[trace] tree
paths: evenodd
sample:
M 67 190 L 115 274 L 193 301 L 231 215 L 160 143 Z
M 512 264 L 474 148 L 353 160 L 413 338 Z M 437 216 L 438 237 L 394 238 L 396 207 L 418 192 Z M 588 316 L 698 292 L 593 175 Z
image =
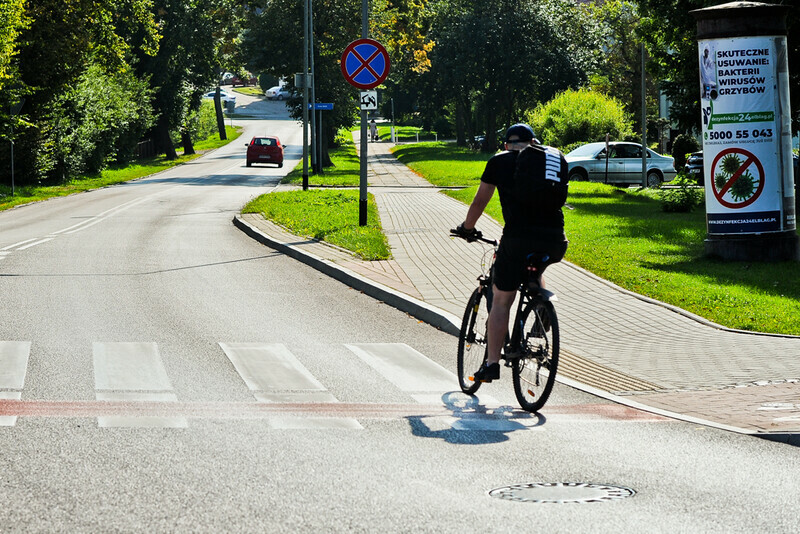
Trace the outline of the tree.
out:
M 138 47 L 145 51 L 153 51 L 158 38 L 157 29 L 149 12 L 150 0 L 28 0 L 25 4 L 25 17 L 29 22 L 17 37 L 16 80 L 26 94 L 26 102 L 23 110 L 27 127 L 19 133 L 16 145 L 21 157 L 16 159 L 16 168 L 21 183 L 50 178 L 60 179 L 66 176 L 65 156 L 60 132 L 76 130 L 79 124 L 86 126 L 93 124 L 82 117 L 88 110 L 77 109 L 77 113 L 65 112 L 66 95 L 72 94 L 91 66 L 99 68 L 104 74 L 113 77 L 126 71 L 134 48 Z M 134 32 L 140 36 L 137 46 L 129 43 Z M 83 168 L 83 163 L 69 168 Z M 103 155 L 103 161 L 112 154 Z
M 635 131 L 641 131 L 641 109 L 642 97 L 641 93 L 642 65 L 641 50 L 642 40 L 638 30 L 640 23 L 637 5 L 630 0 L 609 0 L 602 3 L 588 5 L 588 10 L 597 21 L 602 29 L 603 43 L 602 63 L 590 78 L 590 87 L 617 99 L 633 119 Z M 646 105 L 649 117 L 657 115 L 658 105 L 658 90 L 651 77 L 645 71 L 646 81 Z
M 167 155 L 168 160 L 178 157 L 170 137 L 170 132 L 180 130 L 189 116 L 200 109 L 201 96 L 211 84 L 218 81 L 224 46 L 234 40 L 239 31 L 237 5 L 236 0 L 154 0 L 154 11 L 156 20 L 163 34 L 157 54 L 153 56 L 141 54 L 137 67 L 140 76 L 149 78 L 154 94 L 153 104 L 158 118 L 153 131 L 156 150 Z M 193 152 L 192 141 L 187 129 L 182 128 L 181 137 L 185 152 Z
M 431 34 L 436 44 L 432 52 L 432 77 L 440 81 L 441 88 L 454 96 L 458 137 L 463 138 L 462 126 L 469 129 L 470 113 L 477 112 L 487 133 L 488 150 L 494 151 L 496 146 L 495 132 L 499 125 L 507 126 L 519 119 L 523 111 L 569 87 L 578 87 L 586 80 L 587 72 L 596 62 L 597 43 L 592 23 L 572 3 L 560 0 L 547 0 L 540 2 L 520 2 L 516 0 L 500 0 L 493 2 L 474 0 L 440 0 L 437 6 L 437 16 Z
M 435 92 L 426 81 L 425 74 L 430 71 L 431 65 L 430 55 L 434 45 L 428 34 L 433 17 L 433 13 L 429 6 L 429 0 L 373 0 L 372 5 L 372 25 L 374 37 L 385 45 L 391 59 L 391 74 L 384 84 L 382 111 L 385 117 L 391 114 L 393 101 L 395 115 L 402 118 L 410 118 L 419 110 L 425 119 L 422 126 L 429 128 L 431 124 L 431 119 L 441 107 Z
M 18 38 L 22 30 L 30 23 L 24 12 L 24 0 L 0 0 L 0 90 L 5 89 L 14 78 L 15 68 L 13 61 L 19 50 Z

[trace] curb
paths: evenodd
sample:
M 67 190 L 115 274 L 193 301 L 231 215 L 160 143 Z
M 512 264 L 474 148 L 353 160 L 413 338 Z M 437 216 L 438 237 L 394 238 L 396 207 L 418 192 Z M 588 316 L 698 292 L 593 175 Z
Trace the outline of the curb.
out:
M 451 335 L 458 336 L 460 331 L 460 319 L 453 315 L 443 311 L 413 297 L 409 296 L 343 268 L 334 263 L 274 239 L 243 220 L 239 214 L 233 217 L 233 224 L 249 236 L 263 244 L 270 247 L 314 268 L 323 273 L 347 285 L 441 330 Z

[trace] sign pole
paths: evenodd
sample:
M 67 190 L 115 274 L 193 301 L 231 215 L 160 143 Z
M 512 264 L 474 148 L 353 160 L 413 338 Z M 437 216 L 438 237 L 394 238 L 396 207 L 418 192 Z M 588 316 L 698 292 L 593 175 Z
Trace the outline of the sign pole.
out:
M 367 116 L 368 112 L 362 109 L 361 114 L 360 145 L 360 168 L 359 223 L 360 226 L 366 226 L 367 222 L 367 152 L 368 148 L 367 127 Z M 368 38 L 368 0 L 362 0 L 362 38 Z
M 308 123 L 309 117 L 308 112 L 309 98 L 308 85 L 307 81 L 308 77 L 308 71 L 309 29 L 308 25 L 309 7 L 309 0 L 304 0 L 304 40 L 303 63 L 303 159 L 302 188 L 304 191 L 308 190 Z
M 642 108 L 641 112 L 642 142 L 642 188 L 648 187 L 647 174 L 647 125 L 646 94 L 645 56 L 645 50 L 644 41 L 641 44 L 641 104 Z

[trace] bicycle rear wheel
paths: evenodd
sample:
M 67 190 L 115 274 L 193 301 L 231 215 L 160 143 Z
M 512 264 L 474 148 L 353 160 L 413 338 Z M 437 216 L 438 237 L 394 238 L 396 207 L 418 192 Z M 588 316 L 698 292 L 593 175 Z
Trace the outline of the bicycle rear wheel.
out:
M 482 384 L 478 381 L 473 381 L 472 377 L 486 359 L 487 351 L 487 339 L 486 332 L 488 320 L 488 301 L 480 287 L 474 290 L 467 304 L 463 318 L 459 338 L 457 358 L 457 369 L 460 387 L 463 392 L 471 395 L 475 393 Z
M 526 411 L 535 412 L 541 409 L 547 401 L 554 385 L 559 359 L 559 329 L 555 310 L 552 303 L 535 297 L 524 311 L 524 323 L 521 355 L 513 361 L 513 380 L 515 393 L 520 406 Z

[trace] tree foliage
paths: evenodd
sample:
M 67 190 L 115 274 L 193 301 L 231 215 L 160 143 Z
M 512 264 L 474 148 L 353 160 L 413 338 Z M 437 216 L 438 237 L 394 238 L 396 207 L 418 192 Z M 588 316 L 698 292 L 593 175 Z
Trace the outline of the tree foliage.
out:
M 431 75 L 439 84 L 439 90 L 446 93 L 454 103 L 459 140 L 464 138 L 463 130 L 468 130 L 474 114 L 478 116 L 483 130 L 491 133 L 518 120 L 523 111 L 569 87 L 577 87 L 585 82 L 588 72 L 597 60 L 598 42 L 592 21 L 571 3 L 564 0 L 544 0 L 540 2 L 520 2 L 516 0 L 499 0 L 492 2 L 473 0 L 439 0 L 436 5 L 436 16 L 431 32 L 434 42 Z M 494 150 L 495 135 L 487 135 L 489 150 Z
M 640 17 L 637 5 L 632 0 L 610 0 L 596 4 L 588 4 L 586 8 L 599 24 L 603 38 L 603 52 L 600 64 L 590 78 L 590 87 L 615 98 L 624 105 L 625 109 L 633 120 L 635 131 L 641 131 L 642 83 L 642 39 L 639 31 L 630 31 L 640 27 Z M 651 76 L 645 71 L 646 82 L 645 86 L 647 117 L 655 117 L 658 112 L 658 89 Z
M 583 89 L 564 91 L 546 103 L 540 105 L 526 117 L 541 141 L 545 144 L 563 148 L 576 143 L 602 141 L 608 133 L 611 140 L 629 140 L 633 134 L 631 121 L 621 102 L 596 91 Z
M 642 13 L 647 15 L 642 18 L 640 31 L 646 43 L 651 60 L 649 67 L 654 77 L 659 80 L 661 87 L 671 101 L 670 116 L 684 132 L 700 131 L 699 57 L 696 36 L 696 21 L 690 11 L 724 3 L 717 0 L 636 0 Z M 787 19 L 788 56 L 793 117 L 793 130 L 797 131 L 800 126 L 800 40 L 794 36 L 800 27 L 800 9 L 790 9 Z M 763 0 L 763 3 L 784 4 L 782 0 Z

